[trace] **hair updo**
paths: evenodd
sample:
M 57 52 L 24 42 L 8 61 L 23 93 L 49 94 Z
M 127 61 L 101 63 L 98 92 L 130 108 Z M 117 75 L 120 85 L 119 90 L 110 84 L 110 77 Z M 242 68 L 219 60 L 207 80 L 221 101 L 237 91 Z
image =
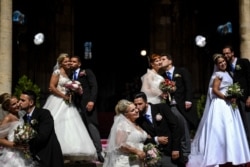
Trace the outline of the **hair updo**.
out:
M 4 93 L 0 95 L 0 104 L 2 104 L 2 109 L 7 111 L 9 109 L 10 105 L 11 95 L 8 93 Z
M 58 62 L 59 67 L 61 67 L 63 61 L 66 57 L 70 57 L 69 56 L 67 53 L 61 53 L 57 59 L 57 64 Z
M 121 101 L 120 99 L 115 107 L 115 110 L 116 114 L 125 114 L 127 111 L 128 106 L 134 103 L 125 99 L 122 99 Z
M 224 56 L 223 55 L 219 53 L 215 53 L 213 56 L 213 60 L 216 65 L 217 63 L 218 58 L 223 58 L 224 60 Z

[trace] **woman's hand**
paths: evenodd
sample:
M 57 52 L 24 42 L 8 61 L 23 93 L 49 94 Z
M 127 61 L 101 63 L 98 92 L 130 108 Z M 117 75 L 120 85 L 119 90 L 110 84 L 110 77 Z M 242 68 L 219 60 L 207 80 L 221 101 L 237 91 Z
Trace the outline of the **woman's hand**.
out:
M 140 160 L 144 160 L 146 156 L 145 152 L 144 151 L 138 150 L 136 153 L 136 154 Z
M 23 151 L 29 150 L 29 145 L 27 144 L 20 144 L 16 143 L 18 144 L 14 143 L 13 148 Z
M 167 99 L 168 98 L 168 94 L 166 93 L 162 93 L 161 96 L 163 99 Z

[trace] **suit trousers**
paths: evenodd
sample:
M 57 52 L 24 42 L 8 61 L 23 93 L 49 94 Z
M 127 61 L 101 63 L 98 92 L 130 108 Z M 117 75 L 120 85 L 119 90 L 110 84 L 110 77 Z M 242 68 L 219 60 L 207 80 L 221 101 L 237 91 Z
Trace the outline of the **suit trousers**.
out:
M 184 117 L 177 108 L 176 106 L 171 106 L 171 110 L 174 115 L 178 118 L 182 129 L 184 132 L 181 138 L 181 147 L 182 155 L 179 156 L 185 155 L 183 156 L 188 156 L 190 154 L 191 150 L 191 142 L 189 129 L 188 124 L 185 118 Z
M 167 156 L 163 154 L 162 155 L 160 160 L 158 164 L 157 162 L 157 167 L 178 167 L 178 165 L 173 162 L 171 158 L 171 156 Z
M 98 128 L 95 124 L 90 121 L 87 120 L 86 115 L 84 112 L 88 112 L 86 110 L 82 111 L 84 110 L 79 110 L 80 112 L 80 114 L 84 123 L 85 124 L 88 131 L 95 147 L 97 152 L 97 153 L 101 153 L 102 151 L 102 147 L 100 133 Z

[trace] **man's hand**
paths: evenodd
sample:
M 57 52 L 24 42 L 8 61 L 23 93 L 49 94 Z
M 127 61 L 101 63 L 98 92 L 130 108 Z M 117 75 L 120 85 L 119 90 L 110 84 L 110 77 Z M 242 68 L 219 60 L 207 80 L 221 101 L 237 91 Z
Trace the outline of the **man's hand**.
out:
M 172 159 L 175 160 L 179 158 L 180 157 L 179 152 L 180 151 L 172 151 Z
M 168 137 L 166 136 L 159 136 L 157 137 L 159 144 L 164 144 L 164 145 L 168 143 Z
M 88 102 L 86 108 L 88 112 L 89 110 L 89 112 L 93 110 L 94 104 L 95 103 L 90 101 Z

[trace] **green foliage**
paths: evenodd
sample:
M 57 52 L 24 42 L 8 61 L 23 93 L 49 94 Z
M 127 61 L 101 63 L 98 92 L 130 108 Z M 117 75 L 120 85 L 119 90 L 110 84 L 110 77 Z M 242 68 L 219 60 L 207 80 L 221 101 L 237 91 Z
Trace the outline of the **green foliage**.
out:
M 196 108 L 197 106 L 197 111 L 198 117 L 200 120 L 202 116 L 204 111 L 206 99 L 206 96 L 205 95 L 201 95 L 200 99 L 198 99 L 197 104 Z
M 22 92 L 22 91 L 27 90 L 31 90 L 35 92 L 37 96 L 36 103 L 36 107 L 40 107 L 40 101 L 39 103 L 40 97 L 40 88 L 35 84 L 25 75 L 24 75 L 20 78 L 19 79 L 17 86 L 16 84 L 14 95 L 18 97 L 20 97 L 20 96 Z

